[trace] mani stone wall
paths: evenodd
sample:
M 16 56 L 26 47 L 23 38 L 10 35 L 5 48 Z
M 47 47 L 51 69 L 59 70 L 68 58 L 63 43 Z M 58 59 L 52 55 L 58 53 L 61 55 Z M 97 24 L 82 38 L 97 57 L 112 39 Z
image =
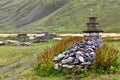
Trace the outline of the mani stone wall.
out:
M 91 38 L 93 39 L 88 39 L 84 41 L 77 43 L 74 45 L 68 48 L 68 50 L 66 50 L 66 51 L 59 54 L 60 55 L 55 56 L 53 60 L 54 62 L 54 68 L 57 69 L 60 67 L 70 69 L 72 69 L 76 67 L 80 67 L 82 69 L 85 67 L 83 66 L 88 66 L 88 67 L 92 65 L 93 65 L 93 64 L 95 57 L 95 52 L 98 48 L 99 49 L 101 42 L 98 38 Z

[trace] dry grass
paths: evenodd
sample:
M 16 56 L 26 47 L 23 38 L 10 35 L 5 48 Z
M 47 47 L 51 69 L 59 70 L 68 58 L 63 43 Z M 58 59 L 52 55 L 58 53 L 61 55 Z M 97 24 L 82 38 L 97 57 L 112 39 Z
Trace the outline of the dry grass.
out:
M 63 40 L 59 42 L 55 45 L 52 47 L 48 49 L 47 49 L 39 55 L 38 56 L 39 64 L 40 66 L 39 67 L 43 69 L 45 71 L 51 71 L 49 70 L 53 68 L 53 61 L 52 61 L 54 57 L 55 56 L 60 53 L 68 49 L 68 47 L 69 47 L 74 44 L 83 40 L 83 37 L 73 37 L 66 40 Z
M 115 71 L 115 69 L 116 69 L 118 65 L 117 66 L 118 62 L 117 64 L 118 55 L 119 51 L 113 47 L 108 46 L 108 44 L 106 43 L 104 43 L 102 48 L 96 51 L 96 57 L 94 67 L 94 69 L 103 71 L 103 72 L 107 70 L 108 71 L 112 71 L 110 70 Z

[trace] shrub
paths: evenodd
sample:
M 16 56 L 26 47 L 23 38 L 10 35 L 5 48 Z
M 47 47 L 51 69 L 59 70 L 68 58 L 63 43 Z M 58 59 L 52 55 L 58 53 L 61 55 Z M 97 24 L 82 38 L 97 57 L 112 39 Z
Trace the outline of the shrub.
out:
M 104 43 L 102 47 L 103 48 L 101 48 L 98 50 L 96 52 L 95 64 L 92 66 L 95 68 L 92 68 L 98 72 L 102 72 L 111 71 L 115 71 L 115 67 L 116 69 L 118 65 L 117 66 L 118 62 L 117 64 L 118 54 L 118 50 L 114 49 L 116 48 L 111 47 L 106 43 Z

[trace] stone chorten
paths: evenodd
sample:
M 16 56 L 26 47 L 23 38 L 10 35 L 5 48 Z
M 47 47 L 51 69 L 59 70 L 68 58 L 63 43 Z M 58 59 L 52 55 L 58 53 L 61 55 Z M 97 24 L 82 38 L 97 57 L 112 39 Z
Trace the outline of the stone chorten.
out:
M 102 35 L 103 31 L 101 30 L 99 30 L 99 23 L 96 22 L 97 17 L 89 17 L 89 22 L 87 24 L 87 30 L 85 31 L 83 31 L 83 36 L 84 34 L 85 39 L 98 38 L 101 42 L 102 44 Z

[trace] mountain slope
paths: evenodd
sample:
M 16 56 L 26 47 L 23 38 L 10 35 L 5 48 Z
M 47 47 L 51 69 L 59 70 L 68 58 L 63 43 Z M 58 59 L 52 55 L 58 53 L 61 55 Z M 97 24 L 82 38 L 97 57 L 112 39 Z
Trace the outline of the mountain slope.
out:
M 44 31 L 53 32 L 80 32 L 86 28 L 85 26 L 89 16 L 96 16 L 98 17 L 98 21 L 100 24 L 100 28 L 107 32 L 120 32 L 120 7 L 120 1 L 118 0 L 77 0 L 24 0 L 0 0 L 0 4 L 2 4 L 0 10 L 0 28 L 2 31 L 0 32 L 8 32 L 6 31 L 13 32 L 30 32 L 28 33 Z M 93 12 L 90 12 L 90 9 L 93 9 Z M 4 11 L 7 14 L 3 14 Z M 4 5 L 3 3 L 4 1 Z M 2 9 L 2 13 L 1 11 Z

